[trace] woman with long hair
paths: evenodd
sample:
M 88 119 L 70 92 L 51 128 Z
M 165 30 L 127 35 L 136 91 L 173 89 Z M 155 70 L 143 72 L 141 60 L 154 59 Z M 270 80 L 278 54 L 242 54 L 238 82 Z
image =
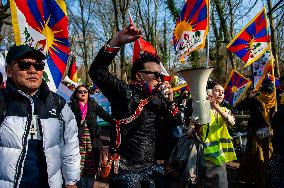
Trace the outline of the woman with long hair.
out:
M 97 174 L 99 165 L 100 155 L 99 153 L 101 144 L 100 137 L 100 130 L 98 126 L 97 120 L 97 116 L 101 117 L 101 118 L 110 123 L 114 122 L 113 121 L 110 115 L 100 106 L 97 103 L 93 98 L 91 98 L 87 87 L 84 85 L 79 85 L 75 90 L 71 97 L 70 106 L 74 114 L 75 114 L 78 128 L 78 133 L 80 149 L 81 159 L 81 179 L 77 186 L 86 188 L 93 187 L 94 180 L 94 176 Z

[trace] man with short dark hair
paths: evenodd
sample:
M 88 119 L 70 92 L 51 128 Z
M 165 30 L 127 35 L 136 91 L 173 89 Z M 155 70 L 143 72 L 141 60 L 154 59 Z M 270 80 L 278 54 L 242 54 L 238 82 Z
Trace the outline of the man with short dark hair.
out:
M 67 188 L 76 187 L 76 183 L 79 179 L 80 175 L 80 160 L 79 147 L 77 135 L 77 127 L 75 117 L 65 100 L 54 93 L 50 91 L 46 83 L 42 78 L 45 64 L 43 61 L 46 58 L 44 54 L 27 45 L 12 46 L 8 52 L 6 59 L 6 70 L 8 78 L 6 90 L 0 92 L 1 107 L 0 112 L 0 158 L 1 162 L 0 169 L 0 185 L 5 188 L 16 187 L 24 188 L 53 187 L 58 188 L 62 186 L 62 172 L 65 182 Z
M 160 60 L 156 55 L 148 53 L 142 53 L 137 61 L 134 62 L 131 72 L 132 83 L 128 84 L 114 76 L 109 72 L 108 67 L 116 55 L 122 45 L 134 41 L 140 37 L 140 33 L 132 24 L 117 33 L 112 40 L 101 49 L 95 59 L 90 68 L 89 73 L 93 81 L 100 89 L 110 102 L 112 111 L 112 115 L 116 120 L 116 126 L 111 137 L 112 143 L 112 152 L 116 158 L 114 162 L 114 176 L 111 180 L 110 187 L 122 187 L 126 188 L 139 187 L 155 187 L 157 176 L 163 174 L 163 170 L 162 166 L 156 164 L 156 159 L 155 155 L 156 147 L 161 147 L 160 145 L 156 146 L 157 134 L 160 130 L 157 128 L 161 118 L 165 118 L 172 127 L 181 123 L 181 118 L 177 108 L 173 102 L 173 92 L 168 82 L 163 82 L 164 77 L 161 73 Z

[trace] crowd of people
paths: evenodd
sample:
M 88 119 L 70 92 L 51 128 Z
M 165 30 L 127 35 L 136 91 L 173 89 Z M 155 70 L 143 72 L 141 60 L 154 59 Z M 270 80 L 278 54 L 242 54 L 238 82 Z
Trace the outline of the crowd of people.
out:
M 211 121 L 207 124 L 202 125 L 191 119 L 192 109 L 192 102 L 189 89 L 182 89 L 177 99 L 169 82 L 164 80 L 165 75 L 161 74 L 160 59 L 158 55 L 141 50 L 140 58 L 135 61 L 131 69 L 131 83 L 126 83 L 109 72 L 109 67 L 122 46 L 139 39 L 141 32 L 131 24 L 121 30 L 100 49 L 89 70 L 90 77 L 99 89 L 91 91 L 84 85 L 80 85 L 75 88 L 68 105 L 62 97 L 49 90 L 46 82 L 42 79 L 46 56 L 39 51 L 26 45 L 14 46 L 9 49 L 6 59 L 6 70 L 8 78 L 5 88 L 1 88 L 0 93 L 0 187 L 13 187 L 28 188 L 47 187 L 86 188 L 93 187 L 95 178 L 101 175 L 100 169 L 106 169 L 106 164 L 111 172 L 103 177 L 108 179 L 110 187 L 121 188 L 188 187 L 217 187 L 224 188 L 228 187 L 228 181 L 226 167 L 227 162 L 240 160 L 239 174 L 240 182 L 257 187 L 284 187 L 283 169 L 284 131 L 282 124 L 284 109 L 284 95 L 282 90 L 277 91 L 278 98 L 275 98 L 275 87 L 270 80 L 265 79 L 259 91 L 252 90 L 242 102 L 237 106 L 237 110 L 248 110 L 250 115 L 247 131 L 247 145 L 243 159 L 237 159 L 229 131 L 230 127 L 235 126 L 235 118 L 231 111 L 222 105 L 224 98 L 224 87 L 219 83 L 212 84 L 207 98 L 210 102 L 211 109 L 210 113 Z M 185 171 L 193 170 L 199 178 L 194 182 L 185 179 L 169 177 L 165 169 L 170 166 L 174 149 L 178 153 L 184 153 L 188 148 L 179 147 L 186 141 L 192 139 L 180 139 L 184 135 L 199 140 L 202 146 L 201 155 L 197 158 L 201 164 Z M 97 116 L 101 117 L 110 124 L 110 138 L 108 162 L 103 164 L 100 152 L 102 145 L 100 137 L 100 128 L 97 122 Z M 111 116 L 89 95 L 99 90 L 109 100 L 111 107 Z M 197 153 L 192 149 L 187 158 Z M 278 111 L 274 112 L 277 103 Z M 182 176 L 182 172 L 176 176 Z

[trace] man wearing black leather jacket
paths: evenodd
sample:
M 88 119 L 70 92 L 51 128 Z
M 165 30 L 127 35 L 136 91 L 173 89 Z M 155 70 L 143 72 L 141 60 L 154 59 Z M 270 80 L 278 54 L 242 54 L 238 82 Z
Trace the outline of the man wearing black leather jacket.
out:
M 157 135 L 158 130 L 157 128 L 161 118 L 166 118 L 172 126 L 181 124 L 181 117 L 178 109 L 173 102 L 173 93 L 170 84 L 167 82 L 162 82 L 163 77 L 160 73 L 159 57 L 148 53 L 141 54 L 140 59 L 134 62 L 131 72 L 132 83 L 128 84 L 114 76 L 109 72 L 108 67 L 116 55 L 122 45 L 137 40 L 140 36 L 140 31 L 131 24 L 124 28 L 115 35 L 113 39 L 100 50 L 90 68 L 89 73 L 93 81 L 101 90 L 111 103 L 112 115 L 116 120 L 116 125 L 112 132 L 111 139 L 111 151 L 114 155 L 113 170 L 114 172 L 110 183 L 110 187 L 160 187 L 157 183 L 157 177 L 163 174 L 163 167 L 156 164 L 155 151 L 157 147 L 166 147 L 156 145 Z M 161 83 L 164 83 L 162 88 Z

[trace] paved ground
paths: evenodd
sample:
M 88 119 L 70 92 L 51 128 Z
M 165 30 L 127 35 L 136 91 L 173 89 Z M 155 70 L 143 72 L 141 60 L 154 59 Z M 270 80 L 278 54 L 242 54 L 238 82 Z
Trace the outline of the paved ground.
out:
M 229 188 L 254 188 L 254 186 L 252 185 L 248 185 L 242 184 L 238 182 L 238 173 L 239 163 L 233 162 L 232 162 L 227 165 L 227 171 L 229 184 Z M 107 188 L 109 187 L 108 183 L 104 182 L 102 182 L 96 181 L 93 188 Z
M 232 163 L 227 164 L 227 171 L 229 184 L 229 188 L 256 188 L 252 185 L 250 185 L 240 184 L 238 181 L 238 173 L 239 163 L 235 162 L 230 162 Z M 105 126 L 102 130 L 102 134 L 103 136 L 101 137 L 103 141 L 103 144 L 106 145 L 109 143 L 109 133 L 107 128 Z M 93 188 L 109 188 L 108 183 L 104 182 L 102 182 L 96 181 Z

